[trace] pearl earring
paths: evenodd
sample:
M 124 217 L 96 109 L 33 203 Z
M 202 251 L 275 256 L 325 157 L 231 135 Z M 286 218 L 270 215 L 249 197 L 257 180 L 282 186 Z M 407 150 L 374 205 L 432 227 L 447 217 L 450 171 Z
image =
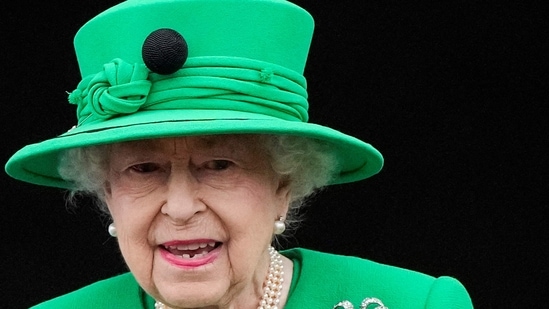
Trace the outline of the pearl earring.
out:
M 108 233 L 113 237 L 117 237 L 117 231 L 115 226 L 114 223 L 111 223 L 108 227 Z
M 283 217 L 280 217 L 279 219 L 274 222 L 274 233 L 275 235 L 279 235 L 283 233 L 285 231 L 286 227 L 284 220 L 283 222 Z

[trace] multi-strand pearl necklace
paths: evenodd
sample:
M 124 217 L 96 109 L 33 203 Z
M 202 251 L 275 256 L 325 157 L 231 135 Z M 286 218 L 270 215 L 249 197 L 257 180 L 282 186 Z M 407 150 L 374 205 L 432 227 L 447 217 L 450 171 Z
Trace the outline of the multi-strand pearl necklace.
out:
M 284 283 L 283 261 L 280 253 L 272 247 L 269 247 L 270 263 L 267 277 L 265 283 L 264 281 L 263 294 L 259 304 L 258 309 L 279 309 L 280 297 L 282 293 L 283 281 Z M 165 305 L 159 301 L 156 301 L 155 305 L 155 309 L 168 309 Z
M 277 309 L 280 301 L 280 297 L 282 293 L 282 289 L 284 280 L 283 262 L 280 253 L 271 246 L 269 247 L 270 261 L 268 274 L 264 286 L 263 294 L 259 304 L 258 309 Z

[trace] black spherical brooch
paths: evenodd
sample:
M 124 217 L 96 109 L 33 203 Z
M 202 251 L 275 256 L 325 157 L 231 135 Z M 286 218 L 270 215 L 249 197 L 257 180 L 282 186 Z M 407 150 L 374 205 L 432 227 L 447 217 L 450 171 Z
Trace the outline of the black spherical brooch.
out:
M 163 28 L 154 31 L 148 35 L 143 44 L 142 49 L 142 55 L 145 65 L 153 72 L 164 75 L 172 74 L 182 68 L 188 56 L 188 47 L 186 42 L 182 35 L 173 29 Z

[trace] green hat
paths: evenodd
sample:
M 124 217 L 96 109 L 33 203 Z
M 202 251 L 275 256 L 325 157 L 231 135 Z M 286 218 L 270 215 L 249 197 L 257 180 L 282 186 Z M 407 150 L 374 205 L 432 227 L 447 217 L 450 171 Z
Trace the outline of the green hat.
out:
M 6 166 L 7 173 L 17 179 L 40 185 L 68 188 L 69 184 L 60 177 L 57 170 L 59 154 L 66 149 L 134 140 L 177 136 L 248 133 L 297 135 L 321 140 L 331 145 L 337 156 L 341 169 L 333 183 L 344 183 L 366 178 L 379 172 L 383 163 L 382 155 L 369 144 L 330 128 L 308 122 L 308 107 L 306 83 L 303 73 L 312 37 L 314 23 L 312 18 L 304 9 L 284 0 L 128 0 L 105 11 L 89 21 L 78 32 L 74 40 L 76 53 L 83 79 L 69 97 L 69 102 L 77 106 L 78 124 L 67 132 L 51 139 L 24 147 L 12 156 Z

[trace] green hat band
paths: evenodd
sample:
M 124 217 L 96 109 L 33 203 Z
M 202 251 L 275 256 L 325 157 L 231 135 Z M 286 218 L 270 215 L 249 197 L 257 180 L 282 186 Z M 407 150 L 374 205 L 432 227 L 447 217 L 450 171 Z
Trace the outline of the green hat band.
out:
M 78 126 L 88 123 L 92 123 L 121 115 L 134 113 L 140 110 L 212 109 L 217 110 L 229 109 L 235 111 L 260 113 L 286 120 L 307 122 L 308 118 L 308 104 L 305 78 L 300 74 L 280 66 L 256 60 L 233 57 L 195 57 L 187 60 L 185 67 L 172 75 L 163 75 L 152 73 L 142 64 L 130 64 L 120 59 L 116 59 L 104 65 L 104 70 L 86 77 L 80 82 L 76 90 L 69 94 L 69 101 L 77 106 Z M 224 100 L 230 100 L 231 104 L 223 104 Z

